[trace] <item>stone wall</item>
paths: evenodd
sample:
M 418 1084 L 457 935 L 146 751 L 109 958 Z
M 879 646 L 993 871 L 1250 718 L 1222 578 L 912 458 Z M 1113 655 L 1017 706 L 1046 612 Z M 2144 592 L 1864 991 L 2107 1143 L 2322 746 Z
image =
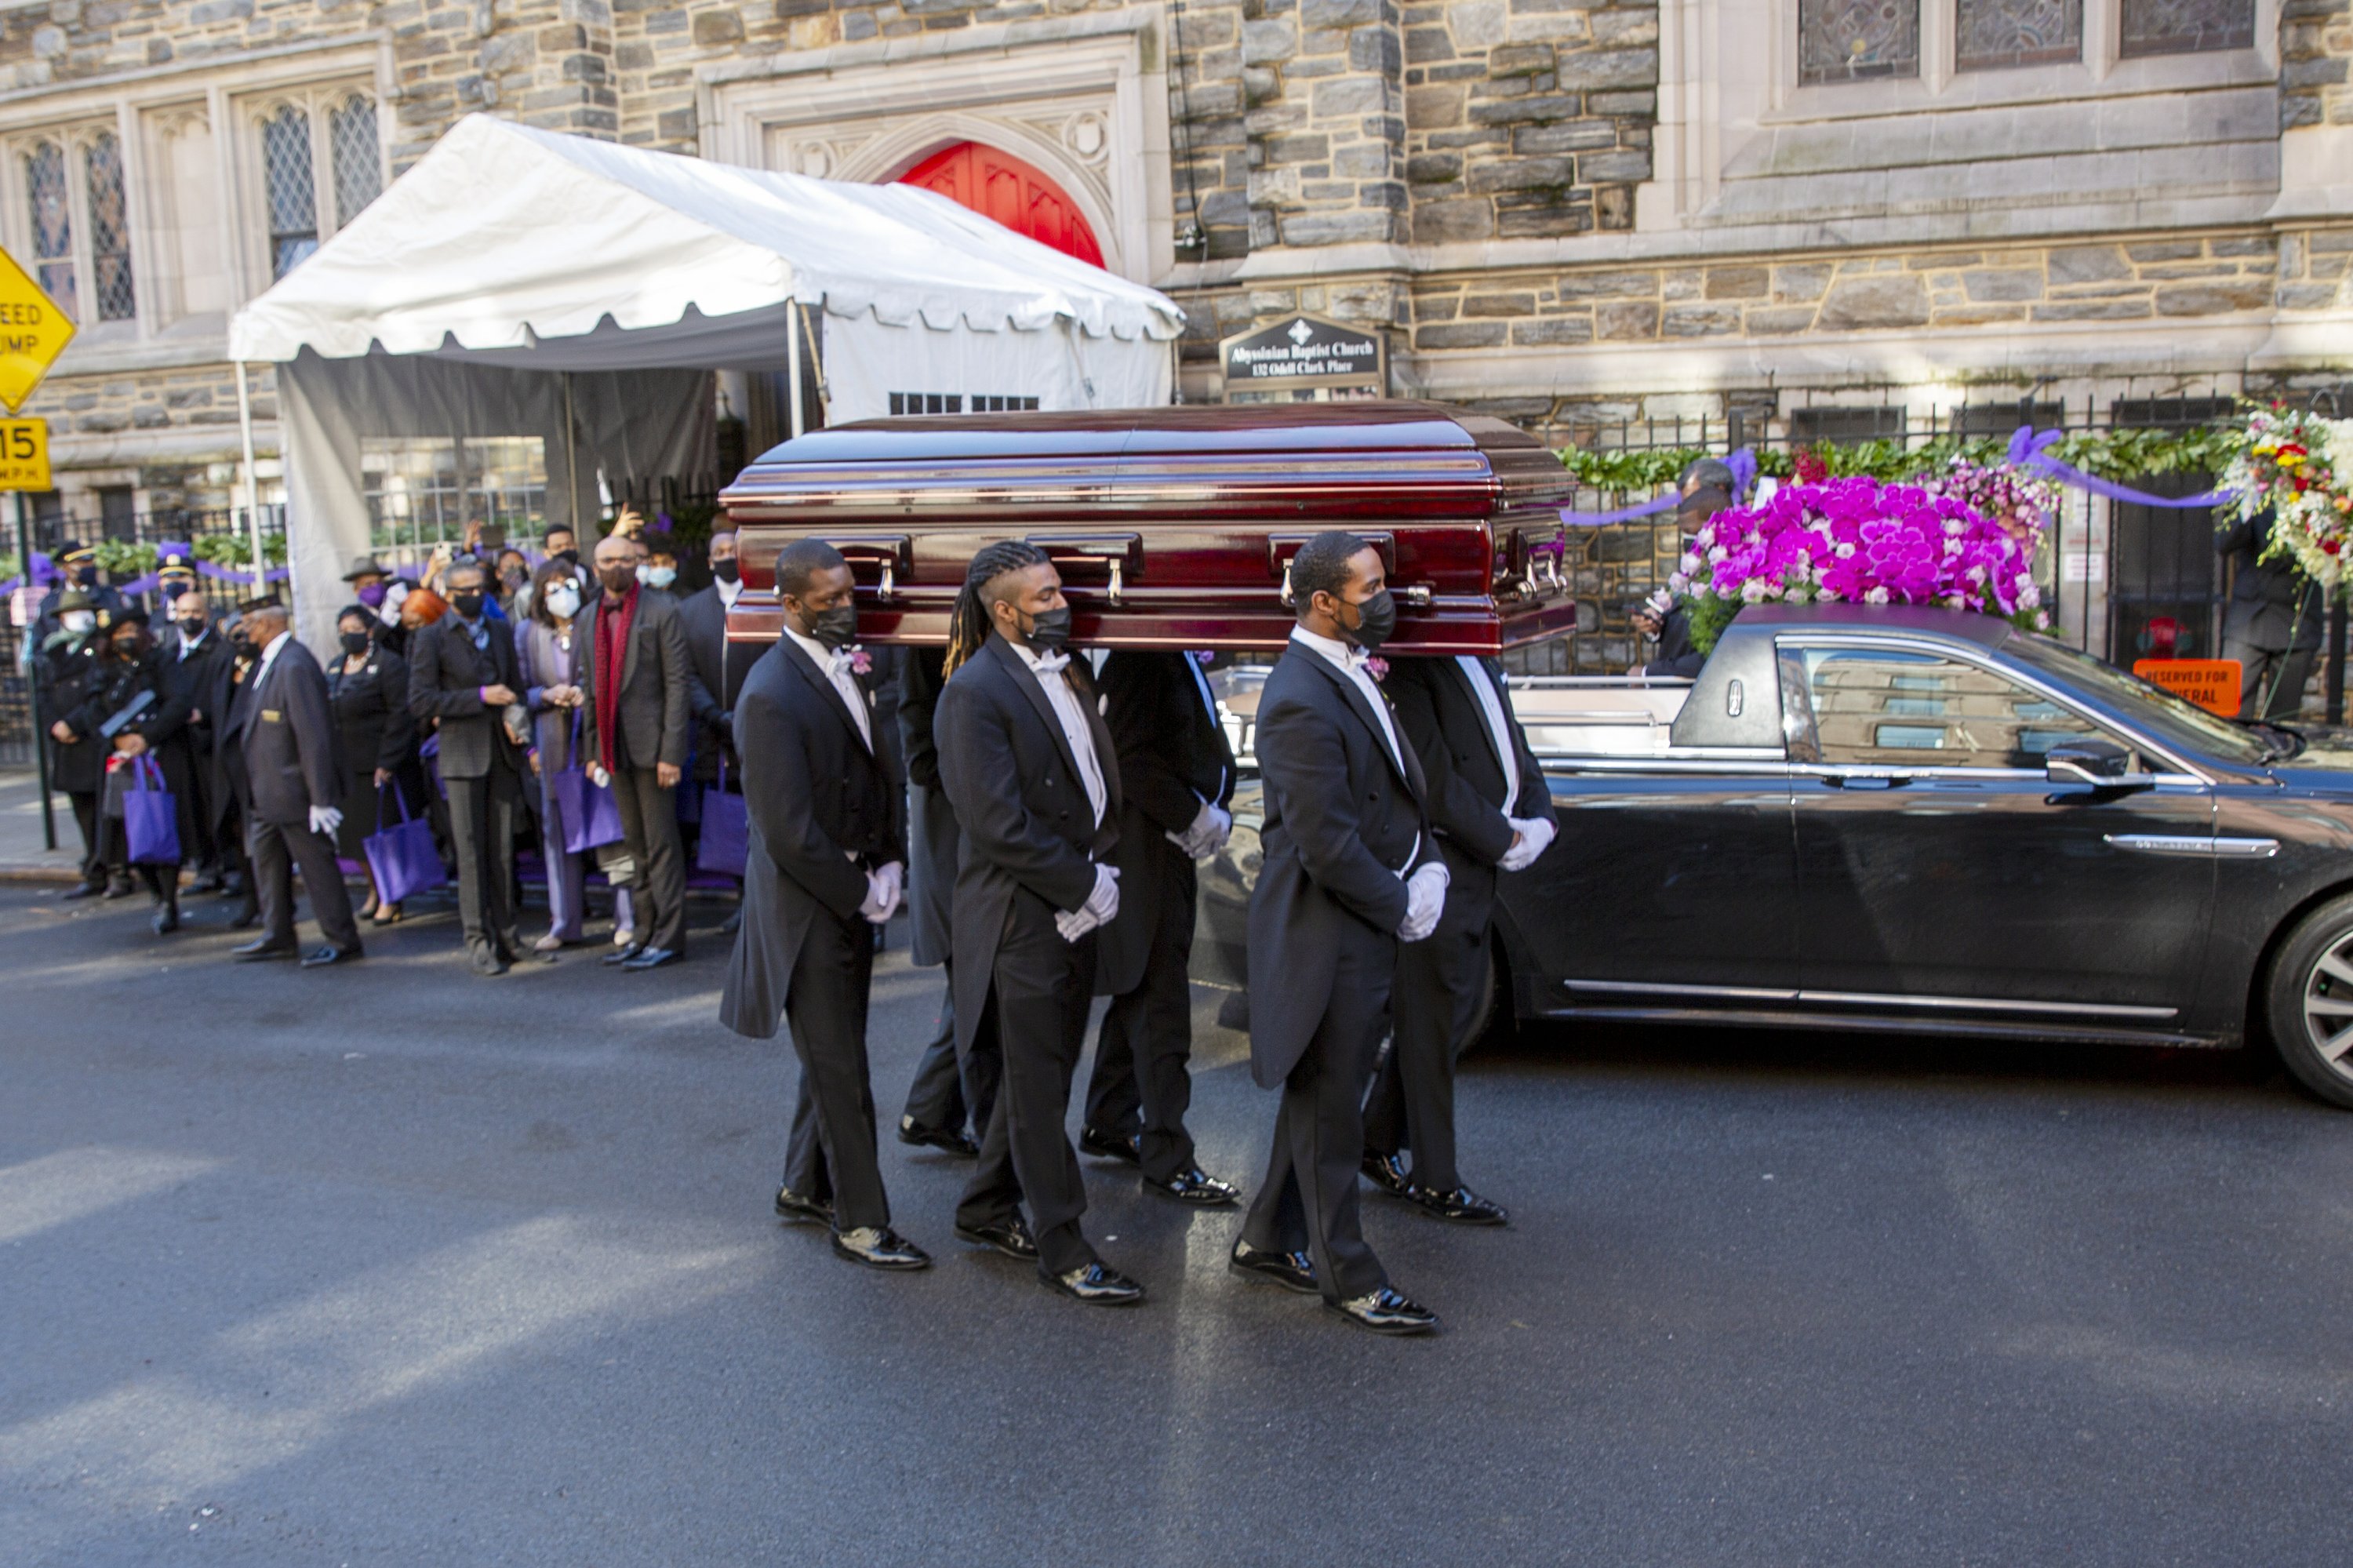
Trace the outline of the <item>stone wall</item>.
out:
M 397 0 L 366 8 L 366 21 L 391 33 L 396 63 L 393 125 L 386 137 L 396 174 L 416 162 L 457 118 L 488 110 L 529 125 L 611 138 L 619 126 L 619 99 L 612 83 L 613 17 L 607 0 Z
M 2353 0 L 2280 0 L 2281 89 L 2280 109 L 2282 131 L 2307 125 L 2353 125 L 2353 81 L 2348 81 L 2348 68 L 2353 68 Z

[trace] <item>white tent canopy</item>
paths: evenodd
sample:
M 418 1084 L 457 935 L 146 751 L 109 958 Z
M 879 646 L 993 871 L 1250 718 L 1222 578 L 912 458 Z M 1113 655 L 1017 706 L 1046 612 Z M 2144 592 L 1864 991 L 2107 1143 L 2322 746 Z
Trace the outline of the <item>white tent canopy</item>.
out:
M 370 207 L 233 320 L 231 359 L 279 362 L 290 506 L 290 551 L 306 638 L 326 630 L 343 560 L 370 547 L 356 443 L 425 429 L 490 435 L 542 435 L 545 408 L 512 429 L 491 429 L 500 401 L 465 380 L 478 373 L 786 369 L 801 319 L 819 320 L 830 418 L 837 422 L 887 414 L 892 393 L 1036 398 L 1041 409 L 1151 406 L 1169 400 L 1182 311 L 1166 297 L 1026 238 L 941 196 L 911 186 L 855 185 L 737 167 L 534 129 L 477 113 L 460 122 Z M 559 420 L 573 472 L 560 479 L 557 447 L 547 448 L 549 515 L 569 518 L 583 472 L 618 471 L 619 452 L 575 450 L 590 427 L 628 430 L 631 377 L 597 376 L 617 404 L 584 419 L 576 385 Z M 639 462 L 694 437 L 673 408 L 659 410 L 638 441 Z

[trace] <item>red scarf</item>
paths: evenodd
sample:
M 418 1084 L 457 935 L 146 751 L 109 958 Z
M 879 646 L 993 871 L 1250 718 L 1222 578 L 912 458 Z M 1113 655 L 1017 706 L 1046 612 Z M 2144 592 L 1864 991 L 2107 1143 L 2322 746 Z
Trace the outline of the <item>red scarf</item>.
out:
M 618 697 L 625 666 L 628 640 L 638 598 L 638 585 L 633 583 L 617 601 L 609 591 L 601 597 L 596 621 L 594 681 L 599 761 L 607 773 L 615 771 L 615 741 Z

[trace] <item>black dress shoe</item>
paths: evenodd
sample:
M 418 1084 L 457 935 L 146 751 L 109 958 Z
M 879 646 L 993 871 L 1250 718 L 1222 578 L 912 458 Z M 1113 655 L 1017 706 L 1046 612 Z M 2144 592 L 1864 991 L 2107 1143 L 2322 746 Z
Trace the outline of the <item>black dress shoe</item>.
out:
M 494 978 L 509 972 L 510 966 L 504 958 L 493 949 L 485 948 L 469 952 L 470 963 L 475 973 L 485 978 Z
M 958 1239 L 976 1245 L 988 1246 L 1010 1257 L 1029 1261 L 1039 1256 L 1037 1245 L 1024 1218 L 1017 1214 L 1002 1224 L 971 1225 L 957 1224 L 954 1232 Z
M 1396 1155 L 1384 1155 L 1367 1152 L 1361 1162 L 1361 1172 L 1381 1191 L 1396 1197 L 1407 1197 L 1410 1183 L 1407 1176 L 1402 1159 Z
M 1409 1186 L 1406 1195 L 1409 1201 L 1435 1217 L 1451 1223 L 1473 1225 L 1499 1226 L 1507 1224 L 1508 1214 L 1506 1209 L 1461 1186 L 1442 1192 L 1416 1184 Z
M 1376 1333 L 1402 1336 L 1431 1333 L 1440 1326 L 1437 1315 L 1386 1287 L 1366 1295 L 1335 1302 L 1327 1301 L 1324 1307 L 1360 1327 Z
M 829 1201 L 797 1192 L 788 1187 L 780 1186 L 775 1198 L 775 1210 L 779 1218 L 793 1221 L 814 1221 L 830 1225 L 833 1219 L 833 1209 Z
M 363 948 L 342 949 L 330 945 L 318 948 L 301 958 L 300 968 L 323 968 L 336 963 L 357 960 L 364 956 Z
M 1097 1261 L 1060 1275 L 1040 1275 L 1041 1280 L 1052 1289 L 1087 1304 L 1117 1307 L 1139 1305 L 1145 1298 L 1145 1287 L 1139 1283 Z
M 1257 1249 L 1239 1241 L 1229 1255 L 1229 1270 L 1249 1277 L 1262 1279 L 1297 1294 L 1320 1295 L 1311 1255 L 1306 1251 L 1283 1252 L 1271 1249 Z
M 835 1232 L 831 1245 L 838 1256 L 880 1269 L 902 1271 L 920 1269 L 931 1265 L 930 1255 L 887 1226 L 881 1227 L 862 1227 Z
M 1089 1126 L 1082 1126 L 1079 1139 L 1079 1147 L 1085 1154 L 1140 1166 L 1139 1135 L 1114 1135 Z
M 107 891 L 107 884 L 102 881 L 87 881 L 59 895 L 62 901 L 74 901 L 99 896 Z
M 237 946 L 231 949 L 231 955 L 237 961 L 255 961 L 291 958 L 300 950 L 292 945 L 273 945 L 265 938 Z
M 643 944 L 633 943 L 606 955 L 599 959 L 600 963 L 607 967 L 617 967 L 635 959 L 646 950 Z
M 1239 1189 L 1232 1184 L 1209 1177 L 1195 1165 L 1165 1182 L 1146 1175 L 1142 1178 L 1142 1185 L 1146 1190 L 1177 1202 L 1202 1207 L 1231 1205 L 1239 1199 Z
M 936 1149 L 960 1159 L 977 1159 L 978 1146 L 961 1131 L 927 1127 L 915 1121 L 912 1117 L 902 1116 L 898 1130 L 898 1138 L 902 1144 Z
M 179 912 L 175 903 L 165 903 L 157 905 L 151 919 L 152 928 L 159 937 L 168 935 L 179 929 L 181 924 Z
M 621 967 L 631 971 L 648 970 L 682 960 L 683 955 L 681 950 L 648 947 L 639 950 L 625 960 Z

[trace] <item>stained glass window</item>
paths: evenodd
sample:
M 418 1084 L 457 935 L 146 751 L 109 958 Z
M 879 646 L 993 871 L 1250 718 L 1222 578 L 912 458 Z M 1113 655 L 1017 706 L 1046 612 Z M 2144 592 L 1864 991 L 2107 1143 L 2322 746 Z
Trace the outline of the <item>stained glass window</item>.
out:
M 2082 57 L 2083 0 L 1957 0 L 1957 65 L 1960 70 L 1987 69 L 2077 60 Z
M 1880 78 L 1917 76 L 1919 62 L 1919 0 L 1799 0 L 1799 77 L 1801 83 L 1830 83 Z
M 100 322 L 129 320 L 136 314 L 121 152 L 117 137 L 108 131 L 93 137 L 85 148 L 84 158 L 92 269 L 93 294 Z
M 268 202 L 273 280 L 282 278 L 317 249 L 319 225 L 309 115 L 301 109 L 289 103 L 262 123 L 263 160 Z
M 30 210 L 37 281 L 68 316 L 79 321 L 69 193 L 65 154 L 56 143 L 41 143 L 30 150 L 23 158 Z
M 2123 0 L 2120 54 L 2128 57 L 2249 48 L 2253 45 L 2255 0 Z
M 375 106 L 371 99 L 355 93 L 330 111 L 330 133 L 337 226 L 347 224 L 382 191 L 382 178 Z

